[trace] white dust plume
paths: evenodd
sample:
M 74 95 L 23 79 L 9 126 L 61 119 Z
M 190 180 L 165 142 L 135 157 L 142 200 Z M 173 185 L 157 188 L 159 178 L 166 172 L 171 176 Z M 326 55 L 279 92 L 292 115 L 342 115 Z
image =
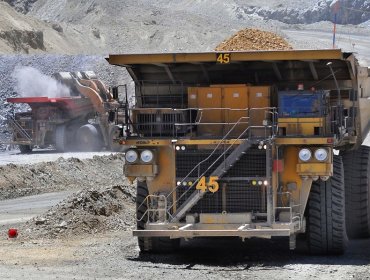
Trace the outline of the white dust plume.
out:
M 16 90 L 19 95 L 23 97 L 47 97 L 51 98 L 56 97 L 70 97 L 70 89 L 53 78 L 45 75 L 38 70 L 34 68 L 30 67 L 20 67 L 15 69 L 13 73 L 13 77 L 16 81 Z

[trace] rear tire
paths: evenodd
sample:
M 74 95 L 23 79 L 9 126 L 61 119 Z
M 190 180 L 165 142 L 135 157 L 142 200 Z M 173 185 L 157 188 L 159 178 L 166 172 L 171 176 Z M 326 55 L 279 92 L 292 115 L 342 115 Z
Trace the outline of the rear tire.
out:
M 308 217 L 307 222 L 308 230 L 307 234 L 308 240 L 308 247 L 311 254 L 322 255 L 343 254 L 346 248 L 348 240 L 347 238 L 345 224 L 345 203 L 343 165 L 341 158 L 342 157 L 334 156 L 333 165 L 333 176 L 326 181 L 320 181 L 313 182 L 310 193 L 308 204 Z
M 180 243 L 180 239 L 171 239 L 167 237 L 138 237 L 138 243 L 141 253 L 169 253 L 179 248 Z M 141 230 L 145 229 L 145 225 L 148 220 L 147 206 L 147 202 L 145 200 L 148 195 L 148 190 L 146 182 L 137 182 L 136 210 L 137 216 L 137 229 Z
M 31 153 L 32 151 L 32 147 L 29 145 L 18 145 L 19 147 L 20 152 L 23 154 Z
M 57 125 L 55 136 L 55 146 L 57 151 L 62 153 L 66 151 L 67 144 L 66 127 L 65 125 L 59 125 L 58 127 Z
M 356 150 L 343 153 L 344 172 L 345 184 L 346 214 L 346 221 L 347 233 L 350 238 L 366 238 L 370 236 L 370 147 L 362 146 Z
M 97 128 L 91 124 L 87 124 L 82 126 L 77 130 L 76 137 L 78 142 L 79 150 L 84 151 L 99 151 L 101 150 L 103 145 L 102 144 L 101 136 Z

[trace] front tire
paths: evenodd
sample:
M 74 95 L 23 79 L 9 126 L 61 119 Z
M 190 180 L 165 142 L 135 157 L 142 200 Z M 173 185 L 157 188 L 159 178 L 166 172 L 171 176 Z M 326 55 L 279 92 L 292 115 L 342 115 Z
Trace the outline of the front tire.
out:
M 91 124 L 87 124 L 82 126 L 77 130 L 76 136 L 78 143 L 79 149 L 82 151 L 99 151 L 101 150 L 103 145 L 102 144 L 101 136 L 97 128 Z
M 27 154 L 32 152 L 32 148 L 31 145 L 19 145 L 19 149 L 22 154 Z
M 344 172 L 345 184 L 346 214 L 346 221 L 347 233 L 350 238 L 366 238 L 370 236 L 370 147 L 362 146 L 356 150 L 343 153 Z
M 308 203 L 308 217 L 307 221 L 308 229 L 307 235 L 308 239 L 308 247 L 311 254 L 320 255 L 324 255 L 343 254 L 347 246 L 347 237 L 345 225 L 345 204 L 344 183 L 343 166 L 341 158 L 342 157 L 334 156 L 333 163 L 333 176 L 326 181 L 320 181 L 313 182 Z
M 138 237 L 138 243 L 141 253 L 168 253 L 172 252 L 178 248 L 180 244 L 180 239 L 171 239 L 167 237 Z M 141 230 L 145 230 L 145 225 L 148 220 L 147 203 L 146 198 L 149 194 L 146 182 L 137 182 L 136 210 L 137 218 L 137 229 Z

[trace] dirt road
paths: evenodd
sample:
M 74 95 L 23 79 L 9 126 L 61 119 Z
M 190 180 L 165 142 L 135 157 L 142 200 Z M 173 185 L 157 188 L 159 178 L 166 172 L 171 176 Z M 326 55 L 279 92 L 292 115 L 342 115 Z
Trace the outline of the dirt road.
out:
M 55 205 L 66 197 L 72 193 L 72 191 L 63 191 L 65 192 L 48 193 L 39 195 L 23 197 L 15 199 L 6 200 L 0 201 L 0 228 L 5 228 L 13 224 L 17 224 L 28 220 L 47 211 L 51 206 Z
M 325 257 L 306 256 L 303 251 L 289 252 L 285 241 L 251 240 L 244 243 L 236 239 L 212 239 L 187 242 L 176 254 L 166 255 L 140 255 L 136 243 L 130 232 L 121 232 L 86 237 L 76 236 L 68 240 L 42 240 L 22 241 L 21 236 L 17 241 L 0 240 L 0 279 L 154 279 L 159 278 L 164 280 L 177 279 L 312 279 L 370 279 L 370 242 L 366 240 L 352 241 L 347 253 L 343 256 Z

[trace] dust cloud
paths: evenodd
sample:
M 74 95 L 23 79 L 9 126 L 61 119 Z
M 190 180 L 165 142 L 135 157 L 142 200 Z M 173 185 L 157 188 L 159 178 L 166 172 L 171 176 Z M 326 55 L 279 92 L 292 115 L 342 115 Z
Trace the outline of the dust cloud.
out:
M 47 97 L 51 98 L 60 97 L 70 97 L 70 89 L 53 78 L 45 75 L 38 70 L 34 68 L 30 67 L 19 67 L 14 70 L 12 75 L 16 83 L 16 90 L 19 95 L 23 97 Z

